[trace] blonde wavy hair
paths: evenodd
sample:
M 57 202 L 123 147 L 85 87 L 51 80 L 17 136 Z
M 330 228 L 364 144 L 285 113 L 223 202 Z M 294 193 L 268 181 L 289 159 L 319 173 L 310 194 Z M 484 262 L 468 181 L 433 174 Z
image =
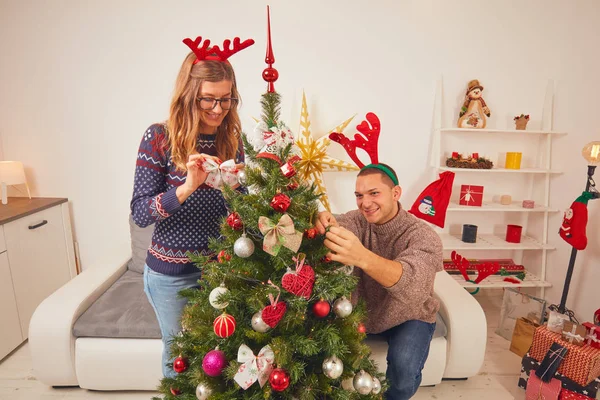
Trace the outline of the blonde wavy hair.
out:
M 231 97 L 240 99 L 233 68 L 229 62 L 225 62 L 206 60 L 193 64 L 197 56 L 191 51 L 184 61 L 179 71 L 171 104 L 169 117 L 166 124 L 168 146 L 170 148 L 172 161 L 178 170 L 185 171 L 188 157 L 196 151 L 198 130 L 201 121 L 200 116 L 202 111 L 196 99 L 200 93 L 201 86 L 204 81 L 213 82 L 219 82 L 223 80 L 228 80 L 232 82 L 232 90 Z M 239 140 L 241 129 L 241 124 L 236 107 L 231 108 L 216 132 L 216 140 L 217 156 L 224 161 L 234 158 L 238 149 Z

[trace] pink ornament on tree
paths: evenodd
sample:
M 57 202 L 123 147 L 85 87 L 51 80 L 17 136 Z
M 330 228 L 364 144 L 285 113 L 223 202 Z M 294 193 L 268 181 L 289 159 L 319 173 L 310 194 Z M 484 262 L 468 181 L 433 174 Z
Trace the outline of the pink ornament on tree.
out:
M 207 353 L 203 359 L 202 364 L 203 371 L 209 376 L 214 377 L 219 376 L 227 365 L 227 361 L 225 353 L 223 351 L 216 349 L 211 351 Z

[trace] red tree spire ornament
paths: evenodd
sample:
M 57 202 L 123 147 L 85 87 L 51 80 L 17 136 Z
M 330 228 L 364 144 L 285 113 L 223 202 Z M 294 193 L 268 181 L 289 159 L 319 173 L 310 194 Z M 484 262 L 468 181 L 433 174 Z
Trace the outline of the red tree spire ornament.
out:
M 187 38 L 183 40 L 183 43 L 187 45 L 198 58 L 194 61 L 194 65 L 203 60 L 210 60 L 223 62 L 227 62 L 228 58 L 234 54 L 254 44 L 255 43 L 253 39 L 247 39 L 243 42 L 241 42 L 239 37 L 235 37 L 233 41 L 233 48 L 230 48 L 231 44 L 231 40 L 227 39 L 223 41 L 223 50 L 217 45 L 210 47 L 210 39 L 205 39 L 201 47 L 202 37 L 200 36 L 193 40 Z
M 268 83 L 267 93 L 275 93 L 274 83 L 278 78 L 278 72 L 273 66 L 275 60 L 273 52 L 271 39 L 270 18 L 270 9 L 267 5 L 268 23 L 267 51 L 265 61 L 269 66 L 263 72 L 262 76 L 264 80 Z
M 347 153 L 358 167 L 361 168 L 365 166 L 360 160 L 356 153 L 356 149 L 360 148 L 367 152 L 370 158 L 372 164 L 378 164 L 378 141 L 381 127 L 379 119 L 376 114 L 370 112 L 366 114 L 366 120 L 364 120 L 355 128 L 363 135 L 357 134 L 354 135 L 354 139 L 350 139 L 342 133 L 334 132 L 329 135 L 330 139 L 342 145 Z

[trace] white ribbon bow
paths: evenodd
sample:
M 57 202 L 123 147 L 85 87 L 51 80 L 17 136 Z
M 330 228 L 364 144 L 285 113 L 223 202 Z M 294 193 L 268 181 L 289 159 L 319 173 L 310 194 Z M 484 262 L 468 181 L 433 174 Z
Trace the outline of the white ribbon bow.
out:
M 255 150 L 261 153 L 265 152 L 269 153 L 276 154 L 290 144 L 294 144 L 294 136 L 290 129 L 282 122 L 280 122 L 275 126 L 269 129 L 265 123 L 261 121 L 257 125 L 254 130 L 254 139 L 252 144 Z
M 247 345 L 243 344 L 239 347 L 237 361 L 242 363 L 239 368 L 234 378 L 236 382 L 242 389 L 247 390 L 252 384 L 258 380 L 261 387 L 266 383 L 273 368 L 274 354 L 269 345 L 262 348 L 256 357 Z
M 214 188 L 219 189 L 225 184 L 231 186 L 238 184 L 237 174 L 238 170 L 235 163 L 235 160 L 231 159 L 219 164 L 212 159 L 206 158 L 202 164 L 203 170 L 208 173 L 205 183 L 209 186 Z

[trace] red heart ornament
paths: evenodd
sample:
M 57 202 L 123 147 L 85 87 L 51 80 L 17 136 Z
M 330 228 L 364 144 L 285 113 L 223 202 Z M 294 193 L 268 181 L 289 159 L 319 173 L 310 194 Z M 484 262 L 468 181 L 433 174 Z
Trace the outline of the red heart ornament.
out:
M 280 321 L 283 317 L 286 311 L 287 307 L 286 302 L 278 302 L 274 305 L 270 305 L 265 307 L 262 311 L 262 318 L 264 322 L 272 328 L 275 328 Z
M 311 296 L 315 279 L 315 273 L 311 266 L 307 265 L 303 265 L 299 272 L 288 272 L 282 276 L 282 287 L 292 294 L 302 297 L 308 300 Z

